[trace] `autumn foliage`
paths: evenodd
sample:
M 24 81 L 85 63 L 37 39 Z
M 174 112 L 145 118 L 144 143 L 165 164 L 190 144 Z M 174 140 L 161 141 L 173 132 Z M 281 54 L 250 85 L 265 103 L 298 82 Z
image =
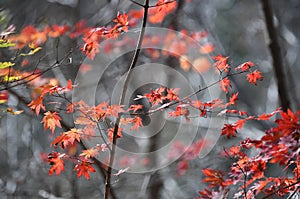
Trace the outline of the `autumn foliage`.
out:
M 227 139 L 235 139 L 236 135 L 244 133 L 243 127 L 247 123 L 255 121 L 274 121 L 274 126 L 266 130 L 263 136 L 257 139 L 247 138 L 229 148 L 225 148 L 220 155 L 231 161 L 230 169 L 222 171 L 218 169 L 210 168 L 203 169 L 203 182 L 207 184 L 208 188 L 200 192 L 196 199 L 223 198 L 229 197 L 242 198 L 268 197 L 274 195 L 281 197 L 287 194 L 295 192 L 299 187 L 300 165 L 299 161 L 300 131 L 300 111 L 289 110 L 285 112 L 279 108 L 270 113 L 263 113 L 259 115 L 251 115 L 237 108 L 238 92 L 234 91 L 232 79 L 236 75 L 242 76 L 250 85 L 255 86 L 263 79 L 263 75 L 252 61 L 243 63 L 235 67 L 229 63 L 229 56 L 219 55 L 213 56 L 213 65 L 204 57 L 193 59 L 186 55 L 186 49 L 187 41 L 173 39 L 176 37 L 170 33 L 166 38 L 144 38 L 143 43 L 152 42 L 163 43 L 175 51 L 172 55 L 178 62 L 183 71 L 189 71 L 193 68 L 194 72 L 199 73 L 212 69 L 220 79 L 205 89 L 215 86 L 220 88 L 228 97 L 227 102 L 220 99 L 202 100 L 192 100 L 193 93 L 188 96 L 179 96 L 180 88 L 168 88 L 164 87 L 154 88 L 147 93 L 135 96 L 135 104 L 127 107 L 106 101 L 90 107 L 85 101 L 72 102 L 66 96 L 76 86 L 70 79 L 66 85 L 61 85 L 54 79 L 43 77 L 44 72 L 36 69 L 30 72 L 14 69 L 14 61 L 0 62 L 0 79 L 6 86 L 0 91 L 0 104 L 6 104 L 9 98 L 8 89 L 24 84 L 30 87 L 32 100 L 27 104 L 33 115 L 41 116 L 41 121 L 45 131 L 49 131 L 54 136 L 51 145 L 55 151 L 48 154 L 47 162 L 50 164 L 49 175 L 59 175 L 65 171 L 66 162 L 74 164 L 73 170 L 77 173 L 77 178 L 84 177 L 88 180 L 95 171 L 94 158 L 105 152 L 111 152 L 115 129 L 114 124 L 103 131 L 104 140 L 105 144 L 82 150 L 74 155 L 67 150 L 86 139 L 92 139 L 96 137 L 95 130 L 99 128 L 99 122 L 114 121 L 121 117 L 117 133 L 117 139 L 122 139 L 122 130 L 127 127 L 132 131 L 139 131 L 143 126 L 142 116 L 154 113 L 169 108 L 173 110 L 168 112 L 169 119 L 183 117 L 188 124 L 191 118 L 191 110 L 197 110 L 197 117 L 205 118 L 214 113 L 228 117 L 238 118 L 234 122 L 224 124 L 220 134 Z M 80 38 L 81 43 L 79 48 L 89 59 L 93 60 L 97 54 L 104 50 L 101 41 L 116 38 L 131 28 L 135 27 L 143 17 L 145 7 L 140 10 L 131 10 L 127 13 L 118 12 L 110 24 L 104 27 L 87 27 L 84 21 L 80 21 L 72 27 L 68 25 L 55 25 L 38 28 L 31 25 L 23 28 L 19 34 L 15 34 L 12 27 L 5 32 L 10 33 L 1 40 L 0 47 L 19 52 L 18 56 L 24 65 L 28 64 L 29 57 L 41 50 L 49 38 L 67 37 L 71 38 Z M 177 143 L 173 150 L 185 151 L 177 162 L 177 175 L 183 175 L 189 170 L 189 162 L 196 158 L 202 147 L 206 146 L 206 140 L 197 140 L 189 148 Z M 167 15 L 175 10 L 177 5 L 176 1 L 158 0 L 155 5 L 149 8 L 148 22 L 153 23 L 161 23 Z M 203 54 L 208 54 L 214 51 L 215 45 L 201 40 L 207 36 L 208 32 L 189 33 L 182 29 L 182 33 L 190 36 L 201 43 L 201 48 L 197 50 Z M 61 123 L 63 114 L 72 114 L 77 112 L 74 122 L 75 127 L 64 130 Z M 265 172 L 273 165 L 278 165 L 289 175 L 269 176 Z M 57 98 L 63 99 L 66 103 L 63 109 L 48 109 L 49 100 Z M 154 59 L 166 53 L 147 49 L 147 53 Z M 22 114 L 8 106 L 4 111 L 13 114 Z M 146 113 L 143 109 L 142 99 L 151 106 Z M 51 70 L 66 61 L 66 57 L 50 67 Z M 238 191 L 232 193 L 233 189 Z M 197 92 L 202 92 L 201 88 Z

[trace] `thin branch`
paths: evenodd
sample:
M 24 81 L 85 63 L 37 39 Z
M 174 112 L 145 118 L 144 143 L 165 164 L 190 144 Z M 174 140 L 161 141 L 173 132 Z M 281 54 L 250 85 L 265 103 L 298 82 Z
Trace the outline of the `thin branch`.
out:
M 247 174 L 241 166 L 237 163 L 236 163 L 239 168 L 243 174 L 244 176 L 244 180 L 243 187 L 244 195 L 245 199 L 247 199 L 247 190 L 246 186 L 247 182 Z M 228 157 L 232 160 L 234 160 L 234 158 L 230 156 L 230 154 L 225 150 L 227 149 L 223 148 L 224 151 Z
M 146 174 L 145 176 L 142 184 L 141 187 L 138 198 L 141 199 L 143 199 L 144 198 L 148 187 L 150 182 L 151 176 L 151 174 Z
M 99 130 L 100 136 L 91 135 L 87 135 L 87 136 L 94 137 L 100 137 L 109 150 L 110 151 L 111 151 L 111 147 L 110 149 L 109 145 L 103 135 L 102 130 L 99 124 L 99 121 L 96 120 L 92 118 L 87 114 L 83 111 L 79 109 L 77 109 L 79 112 L 83 114 L 86 118 L 95 123 L 96 123 L 97 129 Z M 68 99 L 65 95 L 64 93 L 64 96 L 63 96 L 58 93 L 57 92 L 57 96 L 53 95 L 53 96 L 62 98 L 63 99 L 67 101 L 67 102 L 75 107 L 74 103 Z M 76 132 L 79 134 L 85 135 L 87 134 L 81 133 Z
M 229 77 L 241 74 L 247 72 L 245 71 L 240 71 L 242 72 L 238 72 L 225 75 L 227 76 L 221 77 L 218 81 L 211 83 L 211 84 L 204 87 L 200 88 L 196 91 L 186 96 L 179 100 L 174 101 L 164 104 L 161 106 L 155 109 L 149 110 L 148 112 L 134 113 L 130 113 L 130 115 L 151 115 L 157 112 L 172 106 L 183 102 L 187 100 L 193 96 L 215 85 L 219 83 L 224 79 L 228 77 Z
M 298 180 L 298 181 L 289 185 L 282 188 L 280 189 L 282 190 L 289 188 L 296 185 L 300 183 L 300 180 Z M 269 197 L 275 194 L 279 191 L 279 189 L 277 190 L 276 190 L 264 197 L 261 199 L 266 199 L 271 198 Z M 300 188 L 298 186 L 298 188 L 296 190 Z
M 175 2 L 177 1 L 175 0 L 170 0 L 172 1 L 165 2 L 161 4 L 155 5 L 150 5 L 149 8 L 157 7 L 161 6 Z
M 120 105 L 124 104 L 125 97 L 129 83 L 131 74 L 132 74 L 132 69 L 136 66 L 141 48 L 142 43 L 144 35 L 147 22 L 149 4 L 149 0 L 145 0 L 144 11 L 144 13 L 142 23 L 141 31 L 139 35 L 138 41 L 134 54 L 132 61 L 126 76 L 121 95 L 120 99 L 119 104 Z M 119 128 L 119 126 L 122 115 L 123 114 L 119 113 L 114 126 L 112 149 L 110 156 L 109 163 L 106 176 L 105 185 L 104 199 L 108 199 L 111 189 L 111 181 L 112 169 L 114 161 L 116 149 L 117 135 Z
M 59 63 L 55 63 L 53 64 L 48 68 L 43 71 L 36 73 L 34 72 L 27 76 L 21 79 L 14 81 L 19 83 L 14 84 L 4 88 L 1 88 L 0 91 L 7 90 L 21 85 L 26 84 L 32 81 L 53 69 L 63 65 L 64 61 L 72 54 L 73 50 L 74 49 L 70 49 L 70 50 L 64 57 L 59 60 Z M 34 77 L 30 78 L 31 76 L 35 76 Z
M 144 7 L 144 5 L 137 2 L 133 0 L 128 0 L 135 4 L 139 6 Z
M 148 8 L 158 7 L 168 4 L 175 2 L 176 2 L 176 0 L 173 0 L 166 2 L 156 5 L 149 5 Z M 145 8 L 145 5 L 144 5 L 133 0 L 128 0 L 135 4 L 141 7 Z
M 292 199 L 293 196 L 297 193 L 300 188 L 300 187 L 296 188 L 295 191 L 286 199 Z
M 104 170 L 105 166 L 102 162 L 95 158 L 93 158 L 93 160 L 95 163 L 95 164 L 100 172 L 103 178 L 105 178 L 105 172 Z M 19 101 L 26 106 L 30 102 L 27 99 L 21 96 L 16 92 L 12 89 L 11 89 L 8 91 L 18 98 Z M 61 120 L 61 124 L 63 129 L 67 130 L 71 128 L 64 120 Z M 117 198 L 115 193 L 111 189 L 111 195 L 112 199 L 116 199 Z M 81 142 L 79 142 L 79 144 L 83 149 L 87 149 L 85 145 Z

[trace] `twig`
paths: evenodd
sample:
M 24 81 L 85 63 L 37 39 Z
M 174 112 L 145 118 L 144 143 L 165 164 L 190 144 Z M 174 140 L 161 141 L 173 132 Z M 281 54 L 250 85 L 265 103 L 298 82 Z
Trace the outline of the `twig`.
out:
M 131 74 L 132 74 L 132 69 L 136 66 L 138 59 L 144 35 L 147 22 L 149 4 L 149 0 L 145 0 L 144 9 L 144 13 L 142 23 L 141 32 L 140 32 L 138 41 L 134 54 L 132 61 L 126 76 L 121 95 L 119 103 L 120 106 L 124 103 L 125 97 L 127 90 Z M 119 113 L 114 126 L 112 149 L 109 160 L 109 163 L 106 176 L 105 185 L 104 199 L 108 199 L 110 193 L 111 187 L 111 181 L 112 169 L 114 161 L 116 148 L 117 135 L 119 128 L 120 120 L 123 114 Z
M 135 4 L 139 6 L 144 7 L 144 5 L 137 2 L 133 0 L 128 0 Z
M 151 115 L 157 112 L 172 106 L 183 102 L 187 100 L 193 96 L 217 84 L 223 80 L 224 79 L 228 77 L 229 77 L 241 74 L 247 72 L 245 71 L 240 71 L 242 72 L 238 72 L 225 75 L 227 76 L 221 77 L 218 81 L 211 83 L 211 84 L 204 87 L 200 88 L 196 91 L 186 96 L 179 100 L 174 101 L 164 104 L 161 106 L 155 109 L 149 110 L 148 112 L 134 113 L 130 113 L 130 115 Z
M 143 199 L 145 196 L 147 189 L 148 186 L 151 178 L 151 175 L 150 174 L 146 174 L 145 176 L 142 184 L 141 187 L 138 198 L 141 199 Z
M 283 190 L 296 185 L 300 183 L 300 180 L 298 180 L 298 181 L 294 183 L 289 185 L 282 188 L 280 189 L 282 190 Z M 279 189 L 277 190 L 276 190 L 264 197 L 261 199 L 264 199 L 271 198 L 269 197 L 275 194 L 279 191 Z M 298 186 L 298 188 L 296 190 L 300 188 Z
M 70 49 L 70 50 L 64 57 L 59 60 L 59 63 L 55 63 L 53 64 L 48 68 L 41 72 L 37 73 L 34 72 L 27 76 L 21 79 L 14 81 L 19 83 L 14 84 L 4 88 L 0 88 L 0 91 L 7 90 L 21 85 L 26 84 L 34 80 L 38 77 L 39 77 L 49 71 L 62 65 L 65 60 L 72 54 L 73 50 L 74 49 Z M 31 76 L 35 76 L 31 78 L 30 78 Z
M 165 2 L 161 4 L 155 5 L 150 5 L 149 8 L 157 7 L 161 6 L 175 2 L 177 1 L 175 0 L 170 0 L 172 1 Z
M 95 164 L 103 177 L 104 179 L 105 177 L 105 170 L 104 172 L 105 165 L 102 164 L 102 162 L 95 158 L 93 158 L 93 160 L 95 163 Z M 19 101 L 26 106 L 29 102 L 28 100 L 21 96 L 16 92 L 12 89 L 8 91 L 18 98 Z M 63 129 L 67 130 L 71 128 L 64 120 L 61 120 L 61 124 Z M 117 198 L 115 193 L 112 191 L 111 190 L 111 195 L 112 199 L 116 199 Z M 81 142 L 79 142 L 80 146 L 84 149 L 87 149 L 85 145 Z
M 87 136 L 94 137 L 100 137 L 109 150 L 110 151 L 111 151 L 111 147 L 110 149 L 109 145 L 105 139 L 102 133 L 102 130 L 99 124 L 99 121 L 96 120 L 92 118 L 87 114 L 83 111 L 79 109 L 77 110 L 81 113 L 87 118 L 91 121 L 95 123 L 96 123 L 97 129 L 99 130 L 100 136 L 90 135 Z M 58 93 L 57 92 L 57 96 L 55 97 L 59 97 L 65 100 L 70 104 L 74 106 L 73 102 L 70 101 L 65 95 L 63 96 Z M 80 134 L 85 135 L 87 134 L 81 133 L 77 133 Z
M 295 191 L 286 199 L 292 199 L 293 196 L 297 193 L 300 188 L 300 187 L 296 188 Z
M 247 199 L 247 190 L 246 186 L 247 180 L 247 174 L 241 166 L 237 163 L 236 163 L 239 168 L 240 169 L 244 176 L 244 180 L 243 187 L 244 195 L 245 199 Z M 228 152 L 227 152 L 225 148 L 223 148 L 224 151 L 228 157 L 232 160 L 233 160 L 233 156 L 232 158 Z

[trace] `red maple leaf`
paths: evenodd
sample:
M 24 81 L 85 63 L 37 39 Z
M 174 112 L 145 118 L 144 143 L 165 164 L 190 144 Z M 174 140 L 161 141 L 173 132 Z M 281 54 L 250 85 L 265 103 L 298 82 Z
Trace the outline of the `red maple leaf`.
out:
M 2 92 L 0 94 L 0 104 L 7 102 L 8 98 L 8 92 L 6 91 Z
M 136 104 L 138 105 L 133 104 L 135 105 L 131 105 L 129 109 L 127 110 L 129 111 L 133 111 L 134 113 L 138 110 L 142 109 L 144 107 L 140 104 Z
M 242 72 L 247 71 L 252 67 L 256 65 L 252 62 L 246 62 L 235 68 L 236 72 L 237 71 L 241 70 Z
M 122 14 L 118 12 L 117 17 L 117 18 L 112 21 L 118 23 L 116 24 L 116 28 L 120 31 L 126 31 L 124 32 L 128 31 L 128 15 L 126 14 Z
M 74 171 L 77 171 L 77 177 L 80 178 L 83 174 L 88 181 L 90 178 L 90 172 L 96 172 L 96 170 L 92 167 L 90 162 L 84 161 L 82 161 L 82 162 L 78 164 L 74 167 Z
M 235 105 L 237 100 L 238 100 L 238 93 L 233 93 L 231 97 L 230 98 L 228 105 Z
M 178 105 L 176 108 L 176 110 L 169 113 L 170 118 L 172 116 L 176 117 L 180 116 L 184 116 L 187 122 L 191 122 L 190 121 L 189 117 L 188 117 L 190 113 L 188 108 L 181 106 L 183 105 Z
M 71 130 L 63 133 L 54 140 L 51 144 L 52 145 L 59 145 L 63 148 L 67 148 L 68 146 L 72 146 L 76 139 L 79 143 L 80 141 L 80 134 L 82 134 L 81 129 L 72 128 Z
M 152 23 L 161 23 L 164 19 L 166 15 L 170 13 L 174 10 L 175 10 L 177 6 L 177 2 L 176 1 L 168 0 L 158 0 L 158 1 L 155 7 L 149 9 L 149 22 Z M 167 3 L 170 2 L 172 3 Z
M 178 94 L 179 88 L 169 88 L 171 89 L 167 89 L 167 94 L 166 99 L 168 99 L 170 101 L 175 101 L 179 100 Z
M 62 159 L 65 155 L 66 154 L 61 154 L 57 152 L 53 152 L 48 155 L 48 162 L 50 163 L 51 167 L 49 171 L 49 174 L 50 176 L 53 175 L 54 172 L 56 172 L 56 175 L 60 175 L 61 171 L 64 171 L 64 161 Z
M 223 71 L 224 70 L 225 72 L 229 72 L 230 67 L 227 63 L 229 57 L 224 57 L 224 56 L 220 54 L 221 55 L 211 57 L 215 60 L 217 61 L 214 64 L 214 65 L 219 71 Z
M 222 135 L 226 135 L 228 139 L 229 138 L 231 137 L 229 136 L 235 137 L 236 129 L 237 129 L 236 125 L 229 124 L 225 124 L 223 128 L 222 129 Z
M 256 120 L 268 120 L 277 113 L 280 112 L 281 108 L 277 108 L 276 110 L 271 113 L 267 114 L 268 113 L 264 113 L 258 116 L 257 116 Z
M 93 60 L 96 54 L 100 52 L 99 49 L 99 45 L 97 41 L 93 41 L 92 39 L 88 38 L 83 38 L 83 39 L 85 42 L 84 46 L 81 49 L 87 56 L 88 57 L 92 60 Z
M 54 24 L 48 34 L 50 37 L 54 37 L 55 38 L 60 36 L 64 34 L 71 29 L 70 28 L 70 27 L 66 25 L 60 26 L 55 24 L 55 26 Z
M 140 117 L 136 116 L 133 118 L 132 117 L 131 123 L 133 124 L 131 128 L 129 129 L 132 130 L 138 130 L 139 128 L 139 127 L 143 126 L 142 121 L 142 119 Z
M 234 125 L 236 128 L 237 129 L 241 129 L 244 125 L 246 121 L 256 118 L 253 116 L 251 116 L 245 119 L 241 119 L 235 122 Z
M 275 132 L 281 132 L 279 133 L 283 136 L 286 136 L 294 132 L 300 131 L 300 125 L 299 123 L 300 119 L 300 115 L 299 111 L 294 113 L 289 109 L 288 108 L 287 112 L 281 111 L 280 114 L 281 118 L 280 118 L 274 121 L 276 122 L 278 126 L 272 130 Z
M 209 183 L 209 187 L 214 188 L 212 187 L 218 186 L 222 186 L 223 181 L 224 182 L 223 178 L 224 176 L 223 172 L 219 171 L 220 170 L 215 170 L 208 168 L 207 169 L 203 169 L 202 171 L 205 176 L 208 176 L 201 181 L 204 182 Z
M 82 150 L 82 154 L 81 152 L 80 156 L 83 156 L 87 159 L 95 157 L 97 154 L 98 156 L 99 151 L 98 148 L 89 148 L 91 149 Z
M 151 91 L 151 92 L 144 95 L 153 106 L 155 105 L 159 105 L 157 104 L 162 103 L 165 98 L 163 95 L 163 93 L 165 90 L 165 88 L 161 87 L 159 88 L 158 88 L 154 90 Z
M 43 104 L 43 99 L 40 95 L 40 97 L 38 97 L 30 102 L 28 105 L 32 110 L 35 110 L 36 114 L 39 115 L 41 109 L 45 110 L 45 106 Z
M 108 107 L 107 108 L 106 113 L 105 115 L 109 117 L 110 116 L 118 117 L 118 114 L 124 112 L 123 105 L 112 105 Z
M 220 86 L 223 91 L 227 93 L 228 91 L 228 87 L 232 87 L 231 84 L 230 80 L 226 77 L 225 79 L 224 77 L 224 79 L 220 81 Z
M 107 131 L 108 136 L 110 141 L 113 141 L 113 138 L 114 128 L 109 128 Z M 123 128 L 119 127 L 118 130 L 117 134 L 117 138 L 123 137 L 122 136 L 122 132 Z
M 49 111 L 43 114 L 46 115 L 43 118 L 41 123 L 44 123 L 44 129 L 45 131 L 48 127 L 50 129 L 53 134 L 56 126 L 57 126 L 61 128 L 60 120 L 61 120 L 60 116 L 55 112 L 53 112 L 53 113 Z
M 263 76 L 262 76 L 260 71 L 256 70 L 252 73 L 248 74 L 247 75 L 247 79 L 251 85 L 252 84 L 257 85 L 257 80 L 262 80 L 263 78 Z

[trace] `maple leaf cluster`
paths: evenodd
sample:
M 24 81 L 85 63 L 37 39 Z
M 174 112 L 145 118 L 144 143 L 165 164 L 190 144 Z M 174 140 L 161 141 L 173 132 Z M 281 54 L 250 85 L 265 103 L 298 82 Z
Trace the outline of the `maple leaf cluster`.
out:
M 238 93 L 233 92 L 231 81 L 234 75 L 245 73 L 247 81 L 251 84 L 255 85 L 264 78 L 262 73 L 255 68 L 255 64 L 249 61 L 240 65 L 233 70 L 229 63 L 229 58 L 222 55 L 212 56 L 215 61 L 212 65 L 206 55 L 214 51 L 215 46 L 206 39 L 208 33 L 204 31 L 190 34 L 185 30 L 181 30 L 182 38 L 171 31 L 166 35 L 145 36 L 143 44 L 151 43 L 162 45 L 164 50 L 169 48 L 169 52 L 152 49 L 146 49 L 146 53 L 156 60 L 162 55 L 170 55 L 178 59 L 180 66 L 184 71 L 189 71 L 192 67 L 195 72 L 202 73 L 207 71 L 213 66 L 221 78 L 211 86 L 219 84 L 221 90 L 228 94 L 228 101 L 224 102 L 219 99 L 213 99 L 209 101 L 193 100 L 189 98 L 204 89 L 200 89 L 195 93 L 184 98 L 179 98 L 179 88 L 169 88 L 159 87 L 143 95 L 139 95 L 134 99 L 138 102 L 141 98 L 147 100 L 151 106 L 149 112 L 144 112 L 142 104 L 136 104 L 126 108 L 122 105 L 116 105 L 103 102 L 94 106 L 89 106 L 84 101 L 72 102 L 66 98 L 65 93 L 72 91 L 74 86 L 70 79 L 66 86 L 62 86 L 54 79 L 40 78 L 44 71 L 22 72 L 13 68 L 16 63 L 12 61 L 0 62 L 0 81 L 8 85 L 17 85 L 21 80 L 34 89 L 32 94 L 33 100 L 27 105 L 36 115 L 43 114 L 42 122 L 45 131 L 49 129 L 53 135 L 62 127 L 62 118 L 59 111 L 63 111 L 67 114 L 76 112 L 75 124 L 79 126 L 78 128 L 71 128 L 59 133 L 51 143 L 54 148 L 60 147 L 64 152 L 51 152 L 45 160 L 50 164 L 49 175 L 60 175 L 65 169 L 65 159 L 75 164 L 73 169 L 77 174 L 78 178 L 83 176 L 90 180 L 90 173 L 96 172 L 93 166 L 95 157 L 111 151 L 114 133 L 118 133 L 116 137 L 121 139 L 125 126 L 129 126 L 130 131 L 138 131 L 143 125 L 142 116 L 170 108 L 169 117 L 184 117 L 186 121 L 190 123 L 190 109 L 196 109 L 199 113 L 199 117 L 206 117 L 216 111 L 218 115 L 235 116 L 241 118 L 232 123 L 224 124 L 220 134 L 232 140 L 248 121 L 254 120 L 261 121 L 269 121 L 274 115 L 279 116 L 275 121 L 276 126 L 266 131 L 260 139 L 253 139 L 247 138 L 236 145 L 224 150 L 222 155 L 232 160 L 233 162 L 228 173 L 217 169 L 207 168 L 202 170 L 204 177 L 203 182 L 208 184 L 208 188 L 199 192 L 197 199 L 207 198 L 227 198 L 232 187 L 238 187 L 234 197 L 253 198 L 259 194 L 269 196 L 273 194 L 282 197 L 299 189 L 300 165 L 299 161 L 300 131 L 300 112 L 284 111 L 277 109 L 271 113 L 258 115 L 251 115 L 244 111 L 233 109 L 238 100 Z M 40 51 L 49 38 L 54 38 L 66 36 L 72 39 L 82 36 L 83 44 L 81 50 L 88 57 L 93 60 L 100 51 L 100 42 L 106 39 L 113 39 L 137 24 L 139 20 L 143 18 L 145 7 L 140 10 L 133 10 L 125 14 L 118 13 L 112 24 L 105 27 L 87 27 L 84 20 L 80 21 L 73 27 L 66 25 L 55 25 L 38 28 L 30 25 L 22 29 L 20 34 L 15 35 L 10 31 L 6 32 L 8 36 L 0 40 L 1 47 L 10 47 L 21 52 L 16 56 L 23 57 L 31 56 Z M 186 173 L 190 166 L 189 162 L 197 158 L 200 152 L 208 143 L 201 139 L 186 147 L 181 143 L 175 143 L 171 150 L 168 158 L 172 159 L 182 155 L 177 162 L 177 174 L 182 175 Z M 148 22 L 153 23 L 161 23 L 167 15 L 176 9 L 177 3 L 173 0 L 158 0 L 154 6 L 149 6 Z M 69 150 L 84 139 L 99 138 L 105 143 L 83 150 L 79 153 Z M 50 96 L 62 98 L 68 103 L 64 109 L 49 109 L 45 98 Z M 270 164 L 282 166 L 289 175 L 272 177 L 266 175 Z M 188 57 L 187 46 L 193 45 L 191 41 L 183 36 L 196 40 L 201 45 L 196 47 L 202 57 L 195 58 Z M 9 97 L 7 91 L 0 91 L 0 104 L 6 103 Z M 16 115 L 23 112 L 8 108 L 3 111 Z M 108 122 L 107 128 L 103 129 L 99 127 L 99 122 Z M 31 64 L 27 59 L 22 59 L 21 66 Z M 130 168 L 124 168 L 114 175 L 118 176 Z M 119 126 L 113 125 L 117 118 L 121 118 Z M 130 160 L 124 158 L 119 161 L 124 164 Z M 109 51 L 112 46 L 104 46 L 104 50 Z M 95 135 L 95 130 L 100 131 L 100 136 Z M 144 165 L 148 164 L 150 160 L 144 160 Z
M 208 183 L 210 188 L 218 187 L 218 190 L 208 190 L 200 191 L 197 199 L 212 198 L 212 193 L 217 194 L 227 194 L 230 189 L 230 186 L 239 185 L 239 189 L 240 191 L 235 194 L 235 197 L 244 196 L 248 198 L 252 198 L 261 193 L 266 195 L 266 196 L 275 194 L 279 197 L 292 193 L 299 188 L 299 168 L 300 160 L 299 151 L 300 141 L 299 137 L 300 129 L 300 111 L 296 112 L 289 110 L 285 112 L 278 109 L 269 114 L 263 114 L 256 117 L 251 116 L 251 119 L 262 120 L 268 120 L 274 115 L 279 113 L 279 118 L 275 120 L 277 126 L 267 130 L 262 138 L 255 140 L 247 138 L 239 143 L 241 144 L 231 147 L 228 151 L 225 150 L 224 155 L 228 158 L 235 160 L 232 165 L 230 170 L 225 179 L 225 175 L 221 175 L 218 170 L 208 169 L 203 170 L 204 175 L 208 176 L 202 181 Z M 286 170 L 291 170 L 289 177 L 284 176 L 270 177 L 265 174 L 271 164 L 277 164 L 281 166 Z M 234 125 L 225 124 L 225 126 L 221 132 L 226 131 L 225 135 L 229 137 L 235 129 Z M 246 152 L 252 150 L 250 149 L 257 151 L 255 156 L 249 156 Z

